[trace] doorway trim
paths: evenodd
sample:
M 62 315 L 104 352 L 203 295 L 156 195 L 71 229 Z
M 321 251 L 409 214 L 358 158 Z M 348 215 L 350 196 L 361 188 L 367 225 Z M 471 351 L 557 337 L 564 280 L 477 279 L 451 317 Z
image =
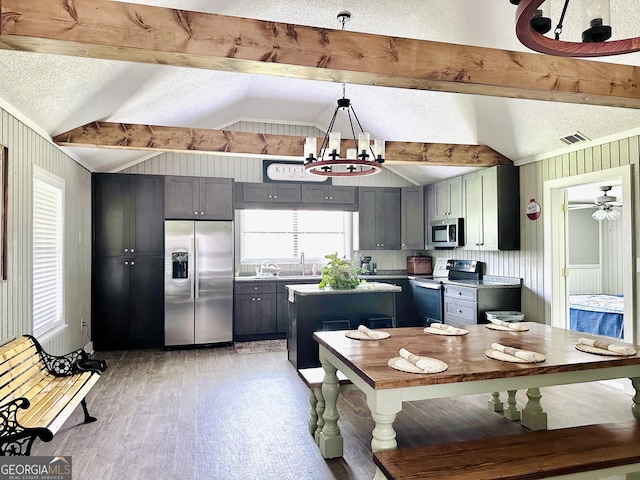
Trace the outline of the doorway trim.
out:
M 633 211 L 632 164 L 568 177 L 545 181 L 543 188 L 544 251 L 550 253 L 544 257 L 544 269 L 545 287 L 544 291 L 546 324 L 562 328 L 568 328 L 568 298 L 566 284 L 566 278 L 563 274 L 563 269 L 568 268 L 568 259 L 566 241 L 566 213 L 562 207 L 566 200 L 566 188 L 579 185 L 621 179 L 624 203 L 621 216 L 623 241 L 622 252 L 623 265 L 635 266 L 634 257 Z M 635 268 L 623 268 L 624 326 L 624 342 L 637 343 L 637 331 L 635 319 L 634 295 L 635 289 Z

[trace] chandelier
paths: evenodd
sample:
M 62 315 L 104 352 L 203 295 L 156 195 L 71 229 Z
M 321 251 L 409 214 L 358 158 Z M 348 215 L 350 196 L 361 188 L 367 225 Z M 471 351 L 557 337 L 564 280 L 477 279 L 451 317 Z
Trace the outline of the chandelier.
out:
M 620 211 L 607 204 L 601 204 L 599 208 L 592 213 L 592 218 L 599 221 L 608 220 L 614 220 L 620 217 L 621 215 Z
M 373 147 L 371 143 L 370 134 L 364 131 L 349 98 L 345 98 L 345 84 L 343 84 L 343 97 L 337 100 L 337 106 L 334 112 L 318 153 L 316 137 L 307 137 L 304 147 L 304 165 L 305 171 L 311 174 L 331 177 L 372 175 L 380 172 L 384 163 L 385 149 L 385 143 L 383 139 L 374 139 Z M 345 148 L 344 156 L 341 156 L 341 133 L 333 131 L 336 119 L 339 113 L 347 117 L 352 136 L 353 148 Z M 342 30 L 352 15 L 348 12 L 340 12 L 337 17 L 342 24 Z M 359 130 L 357 136 L 354 124 L 354 119 Z
M 569 9 L 570 0 L 565 0 L 557 25 L 554 30 L 554 38 L 545 36 L 552 28 L 552 21 L 550 13 L 550 6 L 551 0 L 510 0 L 511 4 L 518 5 L 516 16 L 516 35 L 522 44 L 533 50 L 550 55 L 573 57 L 591 57 L 615 55 L 640 51 L 640 37 L 636 37 L 606 42 L 612 36 L 612 29 L 610 25 L 610 0 L 581 0 L 582 9 L 582 42 L 572 42 L 560 40 L 565 17 Z

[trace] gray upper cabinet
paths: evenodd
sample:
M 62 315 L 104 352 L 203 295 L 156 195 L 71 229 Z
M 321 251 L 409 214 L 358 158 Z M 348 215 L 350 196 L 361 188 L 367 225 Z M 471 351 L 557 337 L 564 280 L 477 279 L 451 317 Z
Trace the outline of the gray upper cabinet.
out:
M 442 181 L 434 184 L 434 216 L 433 220 L 461 217 L 463 216 L 462 178 L 460 176 Z
M 399 250 L 401 245 L 400 232 L 400 212 L 401 196 L 399 188 L 388 188 L 360 187 L 358 192 L 359 202 L 359 230 L 358 241 L 354 248 L 361 250 Z
M 506 165 L 498 165 L 463 176 L 463 180 L 465 200 L 465 249 L 496 251 L 501 250 L 518 250 L 520 246 L 519 181 L 519 172 L 517 167 Z
M 165 181 L 165 218 L 172 219 L 233 220 L 233 179 L 209 177 L 166 176 Z
M 162 255 L 164 251 L 163 242 L 163 219 L 162 210 L 163 188 L 163 177 L 154 175 L 102 174 L 93 174 L 93 222 L 94 252 L 95 256 Z
M 352 205 L 356 204 L 356 187 L 348 186 L 320 185 L 306 184 L 302 184 L 301 189 L 302 203 L 327 204 L 337 204 Z
M 300 184 L 288 184 L 254 183 L 242 183 L 242 201 L 245 202 L 287 203 L 292 202 L 296 203 L 301 201 L 301 188 Z
M 401 248 L 409 250 L 421 249 L 425 249 L 425 220 L 424 197 L 424 187 L 419 186 L 413 187 L 405 187 L 401 189 Z

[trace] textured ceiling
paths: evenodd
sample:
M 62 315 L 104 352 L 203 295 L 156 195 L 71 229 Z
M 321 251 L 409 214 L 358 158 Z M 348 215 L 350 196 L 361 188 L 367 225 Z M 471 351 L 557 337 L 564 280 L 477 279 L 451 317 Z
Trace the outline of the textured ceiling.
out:
M 342 95 L 342 85 L 334 83 L 235 73 L 0 50 L 3 80 L 0 86 L 0 97 L 52 136 L 93 121 L 103 121 L 221 129 L 240 120 L 293 124 L 312 125 L 324 130 L 328 124 L 337 99 Z M 578 130 L 592 140 L 640 127 L 640 110 L 456 94 L 348 84 L 346 90 L 364 128 L 377 137 L 398 141 L 487 145 L 515 162 L 564 147 L 558 138 Z M 343 9 L 353 13 L 346 30 L 512 50 L 527 51 L 515 38 L 514 23 L 515 7 L 506 0 L 396 0 L 392 2 L 280 0 L 276 2 L 221 0 L 142 0 L 131 2 L 335 29 L 341 28 L 335 17 Z M 96 171 L 111 171 L 150 155 L 146 152 L 82 148 L 68 148 L 71 154 Z M 617 38 L 637 35 L 640 30 L 637 2 L 612 0 L 612 20 Z M 393 166 L 394 170 L 418 184 L 424 184 L 459 174 L 460 168 Z M 640 65 L 640 53 L 605 59 L 610 62 Z M 566 40 L 580 29 L 569 18 L 565 24 Z M 560 10 L 561 0 L 551 2 L 554 11 Z

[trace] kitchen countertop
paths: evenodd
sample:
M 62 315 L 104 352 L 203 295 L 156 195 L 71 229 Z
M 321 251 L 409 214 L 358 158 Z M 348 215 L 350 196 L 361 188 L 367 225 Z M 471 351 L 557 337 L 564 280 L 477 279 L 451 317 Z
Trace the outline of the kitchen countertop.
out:
M 370 282 L 359 284 L 357 288 L 349 289 L 332 289 L 328 287 L 321 289 L 315 284 L 309 285 L 288 285 L 289 295 L 290 301 L 292 301 L 292 295 L 304 296 L 313 295 L 324 295 L 347 294 L 376 293 L 392 293 L 401 292 L 402 288 L 398 286 L 386 283 Z
M 282 274 L 277 276 L 241 276 L 233 278 L 237 282 L 286 281 L 298 281 L 298 280 L 311 282 L 316 281 L 320 282 L 322 275 L 292 275 Z M 381 273 L 373 275 L 360 275 L 359 278 L 369 281 L 382 280 L 407 279 L 408 277 L 406 273 L 398 273 L 394 272 L 392 273 Z

